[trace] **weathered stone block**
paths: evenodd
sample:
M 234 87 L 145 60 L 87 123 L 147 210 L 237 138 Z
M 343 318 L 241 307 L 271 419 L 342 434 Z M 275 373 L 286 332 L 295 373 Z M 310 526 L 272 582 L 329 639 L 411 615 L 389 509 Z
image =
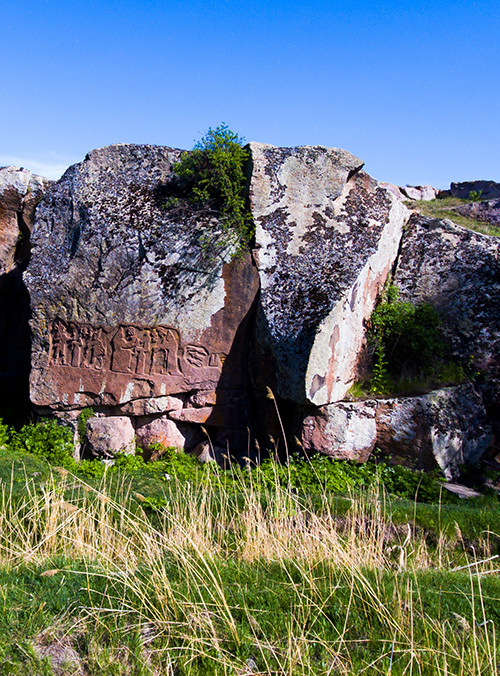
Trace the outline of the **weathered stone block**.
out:
M 317 414 L 308 415 L 304 419 L 299 433 L 301 445 L 308 454 L 315 453 L 321 453 L 336 459 L 366 461 L 375 447 L 377 432 L 375 418 L 377 406 L 377 401 L 365 401 L 361 402 L 341 402 L 321 407 Z
M 401 298 L 416 303 L 431 303 L 442 317 L 444 335 L 449 342 L 454 357 L 467 366 L 472 359 L 474 366 L 493 377 L 500 378 L 500 240 L 495 237 L 479 234 L 446 220 L 442 221 L 413 214 L 405 231 L 394 280 L 400 291 Z
M 253 169 L 250 187 L 250 202 L 256 226 L 256 258 L 261 286 L 253 361 L 255 380 L 260 389 L 269 386 L 282 397 L 297 403 L 327 404 L 343 399 L 352 381 L 364 335 L 364 321 L 371 314 L 376 298 L 396 257 L 403 227 L 409 212 L 397 197 L 360 170 L 364 162 L 344 150 L 319 147 L 278 148 L 262 144 L 251 143 Z
M 93 455 L 106 458 L 113 458 L 119 453 L 133 454 L 135 451 L 135 432 L 130 418 L 123 416 L 113 416 L 111 417 L 93 417 L 88 420 L 86 426 L 86 435 L 89 449 Z
M 168 199 L 172 183 L 172 163 L 179 159 L 180 151 L 162 147 L 119 144 L 91 152 L 83 162 L 70 168 L 51 189 L 37 213 L 32 239 L 32 257 L 25 278 L 32 304 L 32 348 L 31 399 L 36 406 L 78 408 L 90 405 L 117 407 L 136 400 L 153 399 L 190 391 L 246 388 L 246 325 L 258 287 L 258 276 L 249 255 L 234 259 L 237 244 L 225 235 L 217 219 L 209 213 L 168 208 Z

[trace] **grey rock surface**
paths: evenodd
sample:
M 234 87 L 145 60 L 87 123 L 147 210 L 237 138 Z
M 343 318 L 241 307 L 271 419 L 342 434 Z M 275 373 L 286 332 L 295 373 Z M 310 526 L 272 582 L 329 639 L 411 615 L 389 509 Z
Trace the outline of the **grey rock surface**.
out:
M 369 316 L 397 253 L 402 231 L 408 212 L 397 197 L 361 170 L 363 162 L 346 151 L 320 147 L 279 148 L 253 142 L 250 146 L 253 168 L 250 189 L 250 202 L 256 226 L 256 258 L 261 287 L 253 360 L 255 382 L 262 391 L 267 385 L 285 399 L 298 403 L 326 404 L 343 399 L 353 379 L 358 356 L 364 337 L 364 321 Z
M 399 188 L 405 197 L 412 200 L 419 200 L 428 201 L 436 199 L 440 191 L 436 189 L 429 185 L 425 185 L 423 186 L 405 186 Z
M 395 284 L 399 287 L 401 298 L 416 303 L 431 303 L 439 312 L 443 321 L 443 331 L 451 347 L 453 357 L 465 365 L 472 362 L 475 367 L 495 378 L 500 377 L 500 239 L 473 232 L 446 220 L 442 221 L 413 214 L 406 229 L 394 278 Z
M 365 461 L 369 458 L 375 446 L 377 437 L 376 418 L 377 402 L 373 400 L 358 402 L 340 402 L 322 407 L 316 412 L 305 416 L 299 430 L 299 442 L 308 455 L 315 453 L 321 453 L 336 459 L 348 460 Z
M 12 270 L 16 262 L 26 256 L 29 250 L 27 246 L 34 219 L 35 208 L 42 198 L 51 182 L 47 179 L 33 174 L 29 171 L 18 167 L 2 167 L 0 171 L 0 275 L 7 273 Z
M 492 440 L 492 433 L 481 398 L 471 383 L 460 386 L 441 389 L 422 396 L 381 400 L 377 403 L 377 447 L 387 454 L 404 457 L 411 466 L 424 469 L 430 469 L 437 464 L 447 479 L 457 478 L 460 473 L 460 465 L 476 462 L 490 445 Z
M 481 397 L 472 384 L 467 384 L 434 391 L 420 396 L 385 399 L 371 399 L 354 402 L 340 402 L 322 407 L 305 415 L 298 429 L 298 438 L 305 451 L 309 454 L 317 452 L 339 459 L 366 461 L 376 447 L 389 457 L 399 457 L 404 463 L 413 468 L 431 470 L 439 467 L 448 480 L 459 476 L 459 465 L 476 462 L 490 445 L 492 440 L 492 432 Z
M 97 457 L 108 458 L 114 458 L 118 453 L 133 454 L 135 451 L 135 431 L 132 423 L 129 417 L 123 416 L 112 416 L 110 417 L 92 417 L 87 420 L 86 427 L 86 436 L 89 450 L 91 454 Z
M 451 183 L 450 189 L 450 193 L 453 197 L 457 197 L 463 199 L 468 199 L 470 195 L 470 192 L 481 193 L 481 199 L 496 199 L 500 198 L 500 183 L 488 180 L 474 180 L 476 181 L 455 182 Z
M 500 199 L 469 203 L 455 207 L 456 211 L 461 214 L 469 217 L 495 225 L 500 225 Z

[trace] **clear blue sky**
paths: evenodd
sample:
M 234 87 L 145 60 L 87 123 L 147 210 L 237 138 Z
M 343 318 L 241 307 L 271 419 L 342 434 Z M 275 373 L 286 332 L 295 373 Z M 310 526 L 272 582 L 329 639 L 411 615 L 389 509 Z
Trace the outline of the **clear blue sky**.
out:
M 246 139 L 286 146 L 317 144 L 344 148 L 364 159 L 366 170 L 378 179 L 401 184 L 426 184 L 447 187 L 451 181 L 482 178 L 500 181 L 500 4 L 498 0 L 405 0 L 314 0 L 251 0 L 6 0 L 2 6 L 0 164 L 17 164 L 52 177 L 96 147 L 118 142 L 147 143 L 189 148 L 210 128 L 224 122 Z

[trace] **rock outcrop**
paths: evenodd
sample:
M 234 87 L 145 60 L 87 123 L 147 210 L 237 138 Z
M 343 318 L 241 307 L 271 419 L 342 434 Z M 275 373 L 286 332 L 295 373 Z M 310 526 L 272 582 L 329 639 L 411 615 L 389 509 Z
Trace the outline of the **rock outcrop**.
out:
M 482 199 L 496 199 L 500 198 L 500 184 L 494 181 L 476 180 L 477 181 L 455 182 L 451 183 L 450 192 L 451 196 L 463 199 L 468 199 L 471 192 L 478 194 L 480 194 Z
M 146 415 L 171 411 L 169 396 L 199 390 L 212 392 L 215 399 L 219 391 L 246 392 L 246 346 L 247 322 L 258 290 L 258 277 L 249 255 L 234 259 L 236 244 L 223 237 L 220 225 L 212 214 L 171 211 L 168 202 L 172 163 L 178 159 L 181 151 L 151 146 L 116 145 L 91 152 L 81 164 L 71 167 L 52 189 L 38 211 L 32 242 L 32 258 L 25 279 L 32 300 L 32 352 L 31 397 L 34 404 L 44 409 L 103 407 L 115 414 Z M 232 426 L 227 416 L 224 424 Z
M 413 214 L 406 228 L 394 277 L 395 284 L 399 287 L 401 298 L 416 303 L 431 303 L 442 316 L 444 334 L 451 347 L 453 357 L 464 364 L 470 364 L 494 378 L 500 378 L 500 242 L 498 238 L 473 232 L 446 220 L 442 221 Z
M 252 142 L 252 175 L 250 183 L 250 203 L 256 227 L 256 261 L 260 279 L 261 294 L 256 323 L 256 333 L 253 363 L 255 380 L 258 388 L 269 386 L 283 398 L 298 404 L 311 403 L 319 406 L 343 399 L 352 382 L 364 335 L 364 321 L 370 316 L 378 294 L 396 257 L 404 223 L 408 213 L 401 201 L 361 170 L 363 162 L 346 151 L 317 147 L 280 148 Z
M 343 149 L 317 147 L 280 148 L 252 142 L 248 167 L 248 202 L 255 224 L 254 250 L 238 257 L 239 247 L 212 210 L 196 208 L 179 198 L 179 185 L 171 168 L 183 152 L 172 148 L 121 144 L 93 151 L 47 190 L 34 218 L 31 258 L 24 279 L 32 301 L 30 398 L 39 413 L 54 416 L 76 429 L 79 411 L 90 405 L 96 414 L 87 421 L 87 447 L 94 454 L 111 456 L 139 444 L 146 457 L 156 457 L 160 447 L 176 446 L 224 464 L 231 453 L 254 460 L 279 445 L 285 426 L 307 453 L 320 452 L 336 458 L 366 460 L 376 447 L 417 467 L 440 467 L 447 477 L 456 477 L 460 463 L 477 459 L 492 440 L 481 396 L 487 401 L 488 413 L 499 410 L 500 352 L 499 240 L 474 233 L 451 223 L 410 214 L 402 202 L 408 190 L 377 182 L 362 170 L 363 162 Z M 487 386 L 448 388 L 413 398 L 344 401 L 356 374 L 365 343 L 366 321 L 390 272 L 404 300 L 432 303 L 443 317 L 445 331 L 455 358 L 488 374 Z M 5 271 L 17 265 L 13 220 L 31 230 L 34 209 L 48 183 L 21 175 L 27 189 L 17 201 L 3 199 L 5 228 Z M 412 199 L 433 199 L 436 191 L 427 186 L 413 188 Z
M 500 199 L 495 199 L 493 200 L 489 200 L 469 203 L 455 207 L 455 210 L 462 215 L 495 225 L 500 226 Z
M 30 369 L 30 335 L 28 323 L 30 311 L 29 298 L 22 279 L 22 273 L 29 259 L 30 249 L 30 234 L 33 226 L 35 209 L 50 184 L 48 180 L 16 167 L 0 168 L 0 404 L 2 415 L 15 422 L 18 415 L 24 415 L 29 404 L 28 391 L 28 380 Z
M 428 201 L 436 199 L 440 191 L 429 185 L 423 186 L 410 186 L 398 187 L 404 198 L 419 201 Z
M 297 431 L 300 444 L 308 454 L 322 453 L 334 458 L 363 461 L 368 459 L 375 448 L 390 457 L 400 457 L 404 463 L 414 468 L 431 470 L 439 467 L 447 479 L 457 478 L 460 472 L 460 465 L 476 462 L 492 443 L 492 433 L 481 397 L 470 383 L 462 386 L 446 388 L 421 396 L 348 402 L 341 402 L 324 407 L 306 416 Z

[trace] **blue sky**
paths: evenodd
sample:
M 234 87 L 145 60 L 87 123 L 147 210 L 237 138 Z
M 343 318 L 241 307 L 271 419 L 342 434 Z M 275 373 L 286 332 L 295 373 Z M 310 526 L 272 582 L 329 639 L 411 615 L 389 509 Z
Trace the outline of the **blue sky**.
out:
M 430 184 L 444 189 L 453 180 L 500 179 L 500 3 L 496 0 L 445 0 L 317 1 L 167 0 L 8 0 L 2 7 L 2 60 L 0 138 L 0 164 L 17 164 L 53 178 L 92 149 L 116 142 L 147 143 L 189 148 L 210 128 L 224 122 L 246 139 L 286 146 L 317 144 L 344 148 L 364 159 L 366 170 L 378 179 L 401 184 Z

